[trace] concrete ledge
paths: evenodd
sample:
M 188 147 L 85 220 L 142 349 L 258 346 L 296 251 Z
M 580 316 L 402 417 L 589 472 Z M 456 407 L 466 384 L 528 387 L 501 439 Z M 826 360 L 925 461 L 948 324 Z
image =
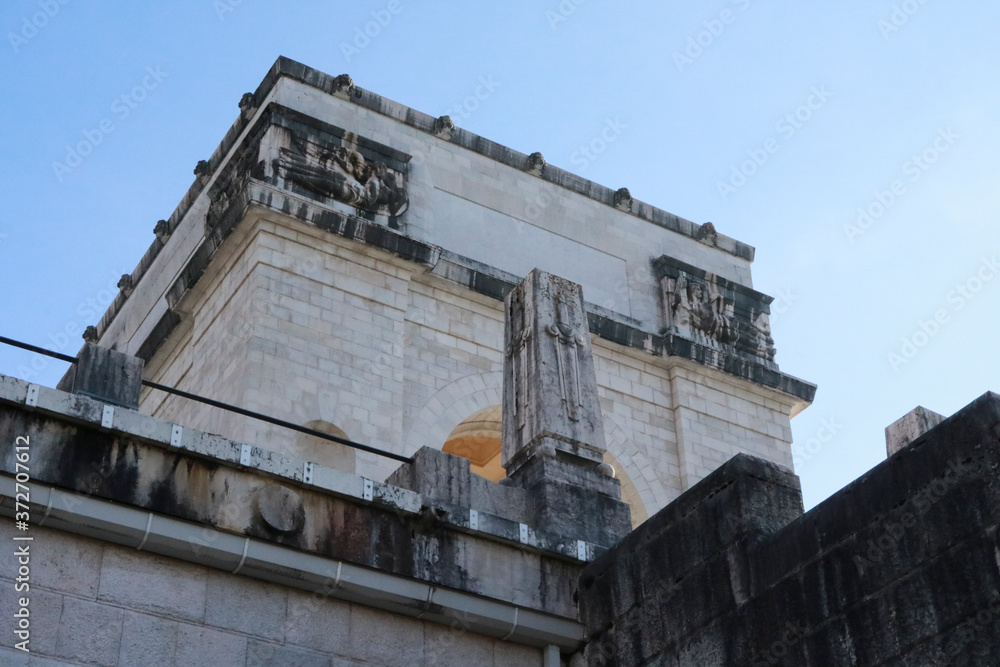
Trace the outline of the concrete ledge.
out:
M 582 638 L 582 626 L 578 622 L 541 613 L 531 609 L 425 583 L 251 539 L 105 501 L 95 497 L 70 493 L 32 481 L 31 486 L 31 514 L 42 518 L 37 524 L 255 578 L 446 625 L 457 624 L 476 633 L 517 643 L 540 647 L 554 645 L 567 652 L 576 651 Z M 0 514 L 12 517 L 16 483 L 9 475 L 0 475 Z M 195 533 L 204 545 L 192 550 L 190 539 Z
M 531 554 L 550 572 L 549 601 L 538 600 L 538 608 L 570 613 L 570 585 L 582 563 L 602 552 L 605 547 L 581 541 L 577 536 L 556 534 L 527 525 L 531 520 L 522 517 L 508 518 L 489 512 L 490 507 L 458 506 L 406 489 L 313 464 L 306 479 L 308 462 L 156 419 L 118 406 L 109 412 L 107 404 L 0 375 L 0 429 L 32 437 L 32 478 L 43 483 L 180 519 L 386 570 L 397 574 L 427 579 L 432 584 L 453 580 L 457 587 L 500 598 L 515 594 L 484 572 L 480 581 L 446 559 L 432 566 L 417 566 L 423 549 L 445 548 L 430 543 L 440 539 L 457 553 L 499 547 L 501 560 Z M 284 487 L 305 506 L 307 531 L 288 535 L 275 533 L 251 508 L 262 487 L 275 484 Z M 14 475 L 13 440 L 0 444 L 3 471 Z M 350 523 L 350 541 L 340 534 Z M 471 510 L 476 510 L 477 521 L 473 525 Z M 487 498 L 495 506 L 498 498 Z

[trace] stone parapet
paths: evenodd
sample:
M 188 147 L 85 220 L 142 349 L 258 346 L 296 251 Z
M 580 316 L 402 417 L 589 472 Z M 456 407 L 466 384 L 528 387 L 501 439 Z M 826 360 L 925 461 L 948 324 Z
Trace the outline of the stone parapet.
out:
M 1000 493 L 1000 395 L 987 393 L 803 516 L 797 479 L 790 471 L 748 456 L 737 456 L 677 499 L 585 569 L 580 581 L 580 607 L 588 642 L 574 664 L 601 665 L 678 664 L 803 665 L 958 664 L 991 666 L 1000 652 L 1000 576 L 996 563 Z

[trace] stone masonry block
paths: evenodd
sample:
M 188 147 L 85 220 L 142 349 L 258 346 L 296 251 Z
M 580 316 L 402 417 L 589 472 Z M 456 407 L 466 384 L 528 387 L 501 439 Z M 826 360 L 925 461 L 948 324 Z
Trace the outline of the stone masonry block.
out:
M 891 456 L 944 420 L 946 417 L 920 406 L 919 406 L 885 428 L 885 434 L 887 455 Z
M 331 667 L 331 658 L 327 655 L 299 648 L 274 644 L 254 639 L 248 642 L 246 667 L 269 667 L 279 665 L 283 667 Z
M 58 656 L 86 663 L 112 667 L 118 664 L 120 643 L 122 634 L 124 611 L 120 608 L 98 603 L 85 601 L 67 596 L 63 602 L 63 612 L 59 623 L 58 647 L 56 652 Z
M 178 628 L 175 664 L 190 667 L 221 667 L 227 665 L 245 665 L 247 657 L 247 638 L 241 635 L 225 632 L 202 626 L 195 626 L 181 623 Z
M 420 621 L 400 618 L 382 611 L 353 604 L 351 610 L 350 628 L 349 657 L 365 659 L 373 663 L 390 667 L 401 667 L 421 663 L 423 657 L 424 623 Z
M 32 573 L 40 584 L 46 588 L 89 599 L 95 599 L 98 591 L 103 550 L 103 545 L 98 541 L 54 530 L 46 530 L 42 536 L 33 542 Z
M 171 559 L 108 545 L 103 559 L 98 599 L 138 610 L 180 619 L 201 621 L 204 616 L 206 601 L 206 568 L 181 562 Z
M 345 653 L 349 640 L 351 607 L 349 603 L 339 601 L 319 591 L 311 593 L 289 589 L 284 632 L 285 642 L 316 651 L 338 654 Z
M 61 382 L 59 388 L 70 392 L 84 395 L 100 401 L 133 409 L 138 408 L 144 362 L 140 359 L 87 341 L 81 350 L 75 363 Z
M 207 576 L 205 623 L 225 629 L 237 631 L 276 641 L 283 640 L 286 612 L 287 588 L 277 585 L 210 569 Z
M 19 600 L 24 597 L 29 599 L 28 611 L 32 630 L 28 647 L 33 654 L 38 653 L 51 655 L 56 653 L 58 636 L 58 630 L 63 607 L 63 596 L 36 589 L 32 586 L 29 591 L 16 591 L 13 582 L 4 581 L 0 583 L 0 618 L 9 623 L 2 645 L 12 645 L 19 640 L 13 635 L 14 615 L 20 608 Z M 3 560 L 16 561 L 16 558 L 5 556 Z
M 156 667 L 173 664 L 178 631 L 178 622 L 150 615 L 127 611 L 124 615 L 124 619 L 119 657 L 119 664 L 131 667 Z

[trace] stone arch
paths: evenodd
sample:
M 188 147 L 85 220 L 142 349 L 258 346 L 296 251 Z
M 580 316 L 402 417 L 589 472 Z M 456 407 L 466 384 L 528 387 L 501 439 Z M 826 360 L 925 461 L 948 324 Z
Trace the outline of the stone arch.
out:
M 356 456 L 356 450 L 345 445 L 300 432 L 296 432 L 296 437 L 292 446 L 293 456 L 328 467 L 352 473 L 356 472 L 357 461 Z M 324 433 L 346 439 L 350 439 L 346 432 L 332 423 L 321 420 L 312 420 L 302 425 L 308 428 Z
M 502 388 L 503 372 L 495 371 L 465 376 L 445 386 L 428 399 L 413 419 L 406 433 L 406 452 L 411 455 L 422 446 L 441 448 L 455 428 L 464 420 L 473 414 L 486 408 L 502 403 Z
M 615 477 L 619 480 L 622 500 L 630 506 L 632 528 L 637 527 L 648 519 L 648 513 L 644 503 L 634 483 L 621 464 L 609 450 L 604 453 L 604 462 L 612 466 L 615 470 Z
M 647 518 L 668 503 L 661 485 L 651 484 L 648 471 L 654 470 L 651 462 L 629 437 L 628 432 L 620 423 L 617 415 L 605 413 L 603 417 L 607 451 L 616 462 L 605 459 L 614 466 L 621 482 L 624 496 L 627 484 L 626 479 L 633 486 L 635 495 L 641 503 L 640 512 L 633 511 L 633 526 L 637 526 L 642 521 L 635 521 L 641 516 Z

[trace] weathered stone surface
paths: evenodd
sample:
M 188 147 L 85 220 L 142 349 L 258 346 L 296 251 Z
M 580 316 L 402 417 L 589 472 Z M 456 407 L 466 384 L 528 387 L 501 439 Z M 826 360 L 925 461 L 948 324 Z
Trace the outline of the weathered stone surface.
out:
M 205 616 L 207 568 L 194 568 L 175 560 L 108 545 L 104 550 L 98 599 L 140 611 L 181 619 L 201 621 Z
M 124 615 L 124 619 L 118 664 L 133 667 L 159 667 L 173 664 L 176 647 L 178 628 L 177 622 L 155 616 L 127 611 Z
M 273 177 L 290 189 L 306 193 L 321 200 L 335 200 L 349 205 L 361 211 L 394 217 L 402 214 L 408 206 L 408 201 L 404 171 L 388 165 L 380 147 L 386 154 L 393 155 L 393 151 L 369 141 L 359 143 L 357 135 L 340 131 L 339 136 L 297 124 L 291 125 L 272 142 L 278 151 L 271 163 Z
M 919 406 L 885 428 L 885 434 L 887 455 L 891 456 L 905 447 L 944 420 L 946 417 L 920 406 Z
M 465 629 L 456 622 L 452 627 L 447 627 L 429 624 L 425 626 L 423 665 L 434 666 L 468 665 L 473 666 L 492 665 L 494 660 L 494 640 L 486 637 L 470 637 Z
M 459 545 L 466 539 L 483 540 L 506 561 L 518 561 L 520 552 L 518 524 L 524 521 L 527 511 L 516 521 L 486 514 L 475 536 L 466 535 L 470 508 L 434 501 L 421 513 L 420 496 L 410 491 L 376 482 L 371 502 L 359 498 L 362 480 L 348 497 L 298 486 L 306 518 L 300 531 L 280 534 L 255 515 L 253 496 L 260 489 L 273 483 L 268 475 L 284 475 L 290 485 L 301 479 L 303 466 L 260 448 L 251 448 L 248 466 L 238 466 L 240 445 L 185 429 L 183 447 L 176 449 L 83 424 L 70 424 L 39 412 L 0 408 L 0 430 L 27 434 L 33 444 L 33 480 L 192 522 L 368 567 L 406 577 L 503 599 L 511 594 L 509 587 L 496 587 L 490 578 L 469 578 L 468 550 Z M 206 569 L 195 575 L 168 558 L 150 557 L 131 549 L 106 545 L 97 599 L 182 620 L 200 621 L 205 608 Z M 572 560 L 550 574 L 547 587 L 531 587 L 532 607 L 563 616 L 573 614 L 572 602 L 561 596 L 549 598 L 551 592 L 572 584 L 580 565 Z M 100 417 L 87 412 L 93 400 L 46 389 L 40 396 L 53 408 L 60 397 L 71 402 L 62 409 L 78 412 L 92 422 Z M 587 538 L 581 534 L 552 535 L 543 531 L 543 539 L 533 545 L 554 555 L 571 556 L 564 543 Z M 195 557 L 212 548 L 197 525 L 192 525 L 185 552 Z M 0 459 L 13 471 L 12 440 L 0 442 Z M 504 494 L 519 499 L 521 509 L 526 508 L 528 491 L 494 486 Z M 219 446 L 202 447 L 205 439 Z
M 102 556 L 104 545 L 97 541 L 55 531 L 45 533 L 44 539 L 34 540 L 31 546 L 31 574 L 46 588 L 88 599 L 96 599 L 99 583 Z M 0 577 L 13 581 L 16 576 L 18 563 L 16 558 L 0 558 Z M 13 537 L 18 534 L 13 521 L 0 520 L 0 541 L 11 545 Z
M 60 382 L 59 388 L 74 393 L 85 395 L 103 402 L 134 409 L 138 409 L 144 363 L 142 360 L 87 341 L 78 355 L 77 360 Z
M 118 608 L 81 600 L 66 595 L 63 599 L 63 608 L 58 631 L 59 637 L 56 655 L 85 663 L 112 667 L 117 666 L 123 625 L 124 611 Z
M 755 362 L 773 366 L 775 351 L 769 323 L 771 297 L 665 255 L 657 259 L 654 264 L 660 283 L 665 322 L 664 331 L 668 334 L 679 336 L 706 347 L 732 351 Z M 714 227 L 706 222 L 704 239 L 714 239 Z
M 287 487 L 271 484 L 258 489 L 254 495 L 254 500 L 256 515 L 266 526 L 277 533 L 292 533 L 301 530 L 305 519 L 303 503 L 301 496 Z
M 28 667 L 32 656 L 30 653 L 15 649 L 0 647 L 0 663 L 8 667 Z
M 194 667 L 219 667 L 223 665 L 242 665 L 246 663 L 248 639 L 244 636 L 217 630 L 208 627 L 189 625 L 181 622 L 177 637 L 176 664 Z
M 608 476 L 602 462 L 606 446 L 583 294 L 579 285 L 535 269 L 506 297 L 506 304 L 502 462 L 513 484 L 528 491 L 532 527 L 606 546 L 614 545 L 631 527 L 628 506 L 621 502 L 620 482 Z
M 587 461 L 601 463 L 606 446 L 587 320 L 582 291 L 579 285 L 536 269 L 506 297 L 503 432 L 502 462 L 510 477 L 540 449 L 543 455 L 553 455 L 558 450 Z
M 580 582 L 580 608 L 589 639 L 580 657 L 588 664 L 748 665 L 793 664 L 808 667 L 823 665 L 993 665 L 1000 650 L 1000 570 L 997 565 L 1000 488 L 1000 396 L 989 392 L 802 517 L 797 478 L 785 469 L 743 455 L 732 460 L 676 500 L 585 569 Z
M 435 500 L 440 505 L 465 515 L 470 509 L 519 522 L 528 522 L 531 515 L 529 496 L 524 489 L 494 483 L 472 473 L 468 459 L 425 446 L 416 452 L 411 463 L 403 464 L 387 478 L 387 483 L 417 492 L 423 497 Z
M 349 639 L 351 605 L 333 598 L 321 590 L 313 593 L 289 590 L 288 594 L 284 633 L 285 641 L 294 645 L 332 654 L 342 653 Z
M 395 619 L 395 632 L 386 632 L 385 628 L 388 618 L 387 613 L 357 605 L 351 607 L 349 657 L 360 658 L 376 664 L 391 666 L 420 665 L 424 655 L 424 635 L 423 624 L 417 621 Z
M 329 667 L 332 659 L 327 655 L 299 648 L 279 645 L 253 639 L 248 642 L 246 667 L 269 667 L 275 665 L 279 665 L 283 667 Z
M 3 644 L 10 646 L 22 640 L 13 634 L 14 616 L 20 609 L 20 598 L 27 597 L 29 601 L 30 639 L 28 647 L 33 654 L 55 655 L 57 651 L 60 622 L 63 609 L 63 595 L 43 590 L 31 585 L 28 591 L 16 591 L 14 581 L 0 580 L 0 613 L 3 619 L 9 619 L 9 634 L 3 638 Z M 15 557 L 4 557 L 4 561 L 16 561 Z M 5 544 L 14 544 L 9 541 Z
M 241 577 L 237 578 L 211 569 L 208 573 L 205 612 L 205 623 L 219 628 L 236 631 L 279 642 L 284 638 L 287 594 L 286 587 Z

